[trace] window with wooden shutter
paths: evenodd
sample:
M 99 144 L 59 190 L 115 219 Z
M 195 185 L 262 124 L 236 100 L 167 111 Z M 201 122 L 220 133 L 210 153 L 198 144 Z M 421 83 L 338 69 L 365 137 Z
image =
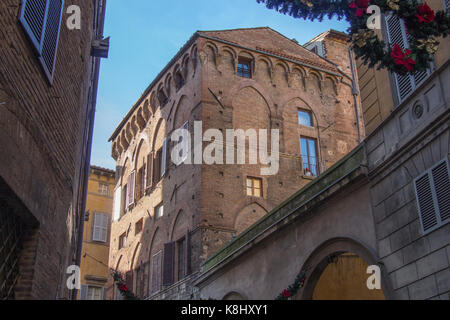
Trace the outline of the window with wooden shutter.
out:
M 128 206 L 130 206 L 135 203 L 135 194 L 136 176 L 136 171 L 133 171 L 130 175 L 128 179 L 128 184 L 127 182 L 128 188 Z
M 162 152 L 162 148 L 156 152 L 156 155 L 153 162 L 154 163 L 153 176 L 153 183 L 156 184 L 160 181 L 161 177 L 161 164 Z
M 94 216 L 93 234 L 92 239 L 94 241 L 105 242 L 106 244 L 108 234 L 109 218 L 108 214 L 99 213 L 95 213 Z
M 395 91 L 397 98 L 399 104 L 424 81 L 430 73 L 430 70 L 421 72 L 417 72 L 412 75 L 408 74 L 404 75 L 400 75 L 396 73 L 393 73 L 393 76 L 395 84 Z M 409 48 L 409 44 L 408 37 L 405 26 L 404 21 L 395 15 L 386 16 L 386 29 L 388 37 L 388 41 L 391 46 L 397 44 L 403 49 Z
M 163 285 L 165 286 L 169 286 L 173 284 L 174 282 L 174 272 L 175 244 L 174 242 L 170 242 L 165 244 L 164 243 L 163 260 Z
M 146 183 L 146 188 L 148 189 L 152 187 L 153 185 L 153 161 L 154 153 L 152 152 L 148 155 L 147 159 L 147 163 L 146 178 L 147 182 Z
M 443 160 L 414 180 L 414 183 L 419 214 L 423 232 L 427 233 L 437 228 L 450 221 L 450 186 L 449 167 L 448 160 Z
M 151 285 L 151 293 L 155 293 L 161 290 L 161 277 L 162 253 L 160 250 L 159 252 L 155 254 L 152 258 L 152 264 Z
M 23 3 L 20 16 L 20 21 L 27 33 L 31 41 L 36 49 L 39 56 L 39 60 L 49 81 L 52 82 L 53 78 L 61 23 L 64 0 L 23 0 Z

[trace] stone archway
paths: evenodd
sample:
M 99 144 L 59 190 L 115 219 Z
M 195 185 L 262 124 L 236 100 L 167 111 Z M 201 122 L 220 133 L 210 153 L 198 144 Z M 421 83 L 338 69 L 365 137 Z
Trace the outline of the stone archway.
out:
M 367 267 L 369 266 L 367 262 L 356 254 L 348 252 L 330 256 L 324 261 L 326 265 L 315 286 L 312 295 L 312 300 L 384 300 L 385 296 L 382 290 L 369 290 L 366 284 L 367 279 L 370 275 L 366 273 Z
M 307 300 L 380 300 L 389 299 L 390 295 L 390 290 L 387 284 L 386 275 L 382 267 L 380 268 L 381 274 L 381 289 L 370 290 L 367 286 L 367 280 L 371 275 L 366 272 L 369 265 L 377 265 L 377 259 L 373 252 L 357 241 L 347 238 L 338 238 L 327 241 L 318 247 L 310 256 L 302 268 L 307 270 L 307 279 L 303 288 L 299 293 L 297 298 Z

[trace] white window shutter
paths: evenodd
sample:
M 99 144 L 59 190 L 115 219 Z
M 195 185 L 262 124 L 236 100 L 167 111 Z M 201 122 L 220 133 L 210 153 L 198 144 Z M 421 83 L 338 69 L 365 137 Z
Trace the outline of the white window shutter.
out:
M 101 241 L 102 227 L 102 215 L 97 213 L 94 213 L 93 234 L 92 237 L 93 242 L 94 241 Z
M 400 75 L 396 73 L 393 74 L 399 103 L 403 101 L 407 96 L 425 80 L 430 73 L 430 70 L 420 72 L 416 72 L 412 75 L 408 74 L 404 75 Z M 408 36 L 406 32 L 406 28 L 403 20 L 395 15 L 386 16 L 386 23 L 388 38 L 391 48 L 394 44 L 398 44 L 403 50 L 409 48 Z
M 113 217 L 114 221 L 118 221 L 120 217 L 121 203 L 122 191 L 120 186 L 115 190 L 114 195 L 114 200 Z
M 448 162 L 445 161 L 440 163 L 435 167 L 431 171 L 436 197 L 437 206 L 439 211 L 439 217 L 442 223 L 450 219 L 450 182 L 449 173 Z
M 416 198 L 419 211 L 420 222 L 421 222 L 423 232 L 427 233 L 439 227 L 445 223 L 450 221 L 450 205 L 449 201 L 450 195 L 449 191 L 450 187 L 449 166 L 447 160 L 443 160 L 414 180 L 414 184 L 416 193 Z
M 129 205 L 134 204 L 135 200 L 135 195 L 136 177 L 136 171 L 133 171 L 130 176 L 130 180 L 129 189 L 130 193 L 129 200 Z
M 161 177 L 164 176 L 164 175 L 166 171 L 167 153 L 167 138 L 165 138 L 163 144 L 161 160 Z
M 102 214 L 102 226 L 101 241 L 105 242 L 105 243 L 107 242 L 109 222 L 109 216 L 106 214 Z
M 395 15 L 386 16 L 386 22 L 388 38 L 391 47 L 395 44 L 397 44 L 403 49 L 407 48 L 408 46 L 405 27 L 403 21 Z M 413 89 L 413 84 L 411 76 L 409 74 L 401 75 L 394 73 L 394 77 L 396 85 L 396 89 L 399 102 L 403 101 L 405 97 L 411 93 Z
M 415 185 L 417 197 L 417 200 L 423 231 L 426 232 L 436 227 L 438 223 L 436 214 L 436 210 L 433 199 L 431 186 L 430 179 L 428 172 L 415 181 Z

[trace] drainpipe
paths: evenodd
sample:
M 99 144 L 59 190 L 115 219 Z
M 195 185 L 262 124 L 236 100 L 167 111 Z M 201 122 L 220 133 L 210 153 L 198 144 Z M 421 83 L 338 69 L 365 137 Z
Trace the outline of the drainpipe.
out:
M 362 141 L 361 131 L 360 126 L 360 121 L 358 108 L 358 104 L 357 97 L 359 93 L 357 89 L 356 80 L 355 69 L 353 61 L 353 57 L 352 52 L 350 47 L 349 46 L 348 52 L 350 61 L 352 76 L 352 94 L 354 98 L 354 104 L 355 110 L 356 120 L 358 135 L 358 142 L 361 143 Z
M 80 267 L 81 261 L 85 215 L 87 196 L 88 180 L 89 178 L 91 154 L 93 135 L 94 124 L 96 107 L 98 88 L 100 65 L 101 57 L 95 54 L 91 54 L 94 61 L 94 73 L 92 83 L 92 89 L 91 96 L 88 97 L 87 116 L 86 121 L 89 121 L 89 127 L 87 135 L 87 142 L 83 151 L 84 156 L 84 161 L 81 168 L 82 173 L 80 179 L 82 183 L 82 189 L 79 196 L 82 197 L 81 203 L 79 208 L 80 212 L 79 217 L 77 242 L 76 255 L 76 265 Z M 97 34 L 95 40 L 103 38 L 106 4 L 106 0 L 94 0 L 94 7 L 97 5 L 102 10 Z M 77 299 L 78 290 L 74 289 L 72 292 L 72 301 Z

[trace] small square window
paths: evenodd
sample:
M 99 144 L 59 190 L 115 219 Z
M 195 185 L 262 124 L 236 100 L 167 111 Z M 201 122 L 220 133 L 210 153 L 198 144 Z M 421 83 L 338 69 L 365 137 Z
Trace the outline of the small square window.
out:
M 136 235 L 142 232 L 143 228 L 143 218 L 141 218 L 137 223 L 136 221 L 135 228 L 135 235 Z
M 99 186 L 99 193 L 103 195 L 108 196 L 109 194 L 109 185 L 105 183 L 101 183 L 100 181 Z
M 312 115 L 310 111 L 304 110 L 298 110 L 298 123 L 301 125 L 313 127 Z
M 162 217 L 163 217 L 164 213 L 164 212 L 163 208 L 164 210 L 163 204 L 161 204 L 156 207 L 155 208 L 155 217 L 158 219 Z
M 247 180 L 247 195 L 250 196 L 258 197 L 262 197 L 262 179 L 260 178 L 248 177 Z
M 249 59 L 243 58 L 239 58 L 238 62 L 237 75 L 241 77 L 247 78 L 251 78 L 251 60 Z

